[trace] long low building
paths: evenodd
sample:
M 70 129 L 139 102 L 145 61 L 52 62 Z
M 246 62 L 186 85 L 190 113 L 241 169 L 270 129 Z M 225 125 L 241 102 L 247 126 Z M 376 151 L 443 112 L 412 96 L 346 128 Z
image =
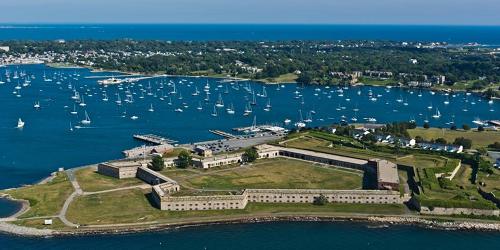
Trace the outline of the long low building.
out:
M 313 203 L 316 199 L 322 195 L 331 203 L 349 203 L 372 204 L 401 204 L 410 198 L 407 196 L 401 196 L 399 192 L 387 190 L 332 190 L 310 189 L 245 189 L 242 194 L 230 195 L 196 196 L 178 196 L 162 195 L 154 190 L 153 194 L 158 207 L 162 210 L 173 211 L 198 210 L 244 209 L 248 202 L 267 203 Z

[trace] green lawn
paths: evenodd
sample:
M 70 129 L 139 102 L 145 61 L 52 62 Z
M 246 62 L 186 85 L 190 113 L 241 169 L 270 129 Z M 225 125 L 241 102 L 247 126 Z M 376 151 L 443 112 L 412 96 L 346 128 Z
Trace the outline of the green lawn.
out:
M 73 192 L 73 188 L 65 173 L 57 173 L 57 175 L 53 180 L 48 183 L 44 184 L 23 187 L 3 192 L 10 195 L 14 198 L 19 199 L 28 200 L 30 204 L 30 209 L 20 217 L 25 218 L 39 216 L 48 216 L 57 215 L 62 207 L 67 197 Z
M 216 210 L 194 211 L 162 211 L 151 206 L 144 193 L 139 190 L 123 190 L 114 192 L 104 193 L 79 197 L 72 203 L 68 211 L 67 218 L 71 221 L 82 225 L 99 224 L 128 223 L 151 222 L 167 222 L 180 219 L 186 221 L 209 217 L 215 217 L 221 219 L 237 216 L 266 215 L 327 215 L 350 214 L 404 214 L 404 206 L 396 204 L 356 204 L 334 203 L 321 206 L 317 206 L 310 204 L 260 203 L 249 203 L 245 209 L 239 210 Z
M 360 78 L 358 82 L 362 83 L 366 85 L 382 86 L 391 85 L 398 82 L 392 79 L 381 80 L 377 79 L 364 77 L 365 78 Z
M 362 178 L 361 173 L 331 168 L 319 167 L 309 162 L 295 160 L 289 159 L 277 158 L 257 161 L 250 166 L 240 167 L 214 173 L 208 173 L 202 176 L 197 176 L 180 182 L 182 186 L 185 182 L 189 186 L 197 188 L 216 189 L 234 189 L 257 188 L 297 188 L 320 189 L 357 189 L 362 187 Z
M 89 167 L 87 168 L 80 169 L 75 172 L 76 178 L 80 186 L 84 191 L 89 192 L 101 191 L 111 189 L 124 187 L 138 185 L 145 183 L 136 178 L 119 179 L 112 177 L 107 176 L 97 173 L 95 167 Z
M 451 143 L 458 137 L 463 137 L 472 140 L 472 148 L 488 147 L 488 145 L 498 141 L 500 141 L 500 131 L 485 131 L 481 132 L 469 130 L 470 131 L 458 130 L 454 130 L 434 128 L 425 129 L 421 128 L 417 128 L 415 129 L 409 129 L 408 131 L 411 137 L 420 136 L 426 140 L 429 140 L 439 138 L 443 138 L 447 141 Z
M 287 73 L 274 78 L 269 78 L 257 79 L 255 80 L 261 81 L 267 83 L 295 83 L 298 77 L 296 74 L 292 73 Z

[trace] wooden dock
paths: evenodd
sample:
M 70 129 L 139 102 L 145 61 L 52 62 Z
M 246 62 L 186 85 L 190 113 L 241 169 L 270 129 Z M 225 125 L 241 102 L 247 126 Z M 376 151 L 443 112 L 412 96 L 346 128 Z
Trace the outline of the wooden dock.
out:
M 176 143 L 177 141 L 166 138 L 158 135 L 150 134 L 146 134 L 142 135 L 136 134 L 137 135 L 133 135 L 134 139 L 135 139 L 158 145 L 169 144 Z

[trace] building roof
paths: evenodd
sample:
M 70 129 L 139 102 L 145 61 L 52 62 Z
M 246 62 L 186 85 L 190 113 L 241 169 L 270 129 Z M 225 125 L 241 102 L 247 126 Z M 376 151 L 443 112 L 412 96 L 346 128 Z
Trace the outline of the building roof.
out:
M 399 183 L 399 177 L 398 173 L 397 166 L 395 163 L 385 160 L 376 159 L 377 165 L 377 178 L 378 182 L 389 183 Z
M 364 165 L 368 163 L 368 162 L 369 161 L 360 159 L 342 156 L 338 155 L 323 153 L 307 150 L 292 148 L 288 148 L 275 146 L 267 145 L 270 147 L 274 147 L 276 151 L 277 150 L 290 152 L 300 154 L 321 158 L 338 161 L 351 163 L 353 164 Z M 270 150 L 270 148 L 267 149 Z

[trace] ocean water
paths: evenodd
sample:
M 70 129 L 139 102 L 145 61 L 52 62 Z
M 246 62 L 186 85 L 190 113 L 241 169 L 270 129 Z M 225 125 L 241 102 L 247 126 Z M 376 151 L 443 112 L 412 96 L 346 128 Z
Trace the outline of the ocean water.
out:
M 33 238 L 23 238 L 0 235 L 0 246 L 4 249 L 145 249 L 188 249 L 192 250 L 229 249 L 245 250 L 249 249 L 284 249 L 288 250 L 297 249 L 334 249 L 371 250 L 379 249 L 383 250 L 400 249 L 416 250 L 427 249 L 431 250 L 448 249 L 462 250 L 477 249 L 495 249 L 500 243 L 500 232 L 476 232 L 433 230 L 409 226 L 391 226 L 387 228 L 381 228 L 373 227 L 363 223 L 332 222 L 278 222 L 257 224 L 206 226 L 136 234 L 114 235 L 101 235 L 77 237 Z
M 163 40 L 357 40 L 361 39 L 374 40 L 419 41 L 438 41 L 456 44 L 475 42 L 491 45 L 500 45 L 500 26 L 440 26 L 406 25 L 263 25 L 241 24 L 236 25 L 224 24 L 98 24 L 73 24 L 69 25 L 53 24 L 30 24 L 18 25 L 0 24 L 0 40 L 45 40 L 64 39 L 68 40 L 83 39 L 119 39 L 128 38 L 140 40 L 154 39 Z
M 478 96 L 459 93 L 454 96 L 422 90 L 390 89 L 378 87 L 354 87 L 346 89 L 334 87 L 299 86 L 295 84 L 267 86 L 255 82 L 221 83 L 221 79 L 168 77 L 142 80 L 132 85 L 102 87 L 98 85 L 96 78 L 86 78 L 110 73 L 93 73 L 86 69 L 55 69 L 40 65 L 0 67 L 0 76 L 6 83 L 0 85 L 0 143 L 0 188 L 12 187 L 35 182 L 61 167 L 68 168 L 122 157 L 122 151 L 142 144 L 132 138 L 132 134 L 155 133 L 185 143 L 221 138 L 208 132 L 213 128 L 230 132 L 232 128 L 252 125 L 254 118 L 257 124 L 276 124 L 292 129 L 294 123 L 302 119 L 311 118 L 310 127 L 327 125 L 344 120 L 351 122 L 354 117 L 360 122 L 366 122 L 368 118 L 375 118 L 379 123 L 414 120 L 421 126 L 427 119 L 432 126 L 449 127 L 452 121 L 459 126 L 465 123 L 473 126 L 472 121 L 478 119 L 497 119 L 500 102 L 491 103 Z M 251 106 L 253 113 L 247 117 L 243 115 L 244 108 L 253 100 L 254 92 L 257 105 Z M 76 90 L 87 106 L 82 106 L 71 98 Z M 81 124 L 86 110 L 92 122 L 89 126 Z M 225 104 L 225 108 L 214 108 L 219 96 Z M 209 102 L 205 101 L 206 95 L 204 88 L 208 82 L 210 86 Z M 16 128 L 19 117 L 26 123 L 23 129 Z M 225 109 L 233 104 L 235 115 L 228 114 Z M 439 119 L 431 118 L 438 110 L 442 114 Z M 270 111 L 263 111 L 268 101 L 272 107 Z M 31 79 L 29 85 L 23 86 L 24 78 Z M 9 72 L 11 82 L 6 82 L 5 72 Z M 42 79 L 44 74 L 54 81 L 47 82 Z M 34 109 L 35 102 L 40 102 L 41 110 Z M 14 79 L 14 73 L 27 75 Z M 283 123 L 285 119 L 293 120 L 289 125 Z M 128 98 L 133 99 L 133 103 L 124 102 Z M 122 101 L 121 106 L 116 103 L 119 97 Z M 212 116 L 214 109 L 218 113 L 217 117 Z M 109 101 L 103 101 L 104 94 L 108 97 Z M 184 112 L 175 112 L 180 107 Z M 193 95 L 197 88 L 199 95 Z M 154 112 L 148 112 L 152 105 Z M 172 93 L 175 84 L 176 94 Z M 136 121 L 130 118 L 137 115 Z M 263 93 L 267 93 L 267 97 L 262 97 Z M 70 114 L 75 110 L 78 114 Z M 201 105 L 202 110 L 196 109 Z
M 0 86 L 0 189 L 35 182 L 60 167 L 71 167 L 121 157 L 121 150 L 140 145 L 130 137 L 135 133 L 157 133 L 184 142 L 218 138 L 208 133 L 208 129 L 227 129 L 251 124 L 253 116 L 243 117 L 241 113 L 251 93 L 229 87 L 230 94 L 221 94 L 226 104 L 233 102 L 238 114 L 231 116 L 220 110 L 217 118 L 211 116 L 213 102 L 224 88 L 214 90 L 219 83 L 209 78 L 212 94 L 209 105 L 202 101 L 203 112 L 195 109 L 202 97 L 191 97 L 194 85 L 201 91 L 207 79 L 189 79 L 181 84 L 179 78 L 161 79 L 165 83 L 173 80 L 184 97 L 181 101 L 176 93 L 172 98 L 173 105 L 148 95 L 141 99 L 137 94 L 148 85 L 148 80 L 140 82 L 143 86 L 130 87 L 135 101 L 131 104 L 116 105 L 116 92 L 125 100 L 124 91 L 115 86 L 105 89 L 110 99 L 107 103 L 102 101 L 103 90 L 98 87 L 95 79 L 85 79 L 84 76 L 103 74 L 81 69 L 53 70 L 40 65 L 0 67 L 0 81 L 5 81 L 4 70 L 23 72 L 35 77 L 29 86 L 21 88 L 20 98 L 14 94 L 17 79 Z M 283 222 L 242 225 L 219 225 L 135 234 L 42 238 L 29 238 L 0 234 L 0 249 L 244 249 L 451 249 L 493 249 L 500 244 L 500 234 L 496 232 L 476 232 L 433 230 L 410 226 L 392 226 L 388 228 L 373 228 L 363 223 Z M 500 26 L 408 26 L 374 25 L 130 25 L 5 25 L 0 25 L 0 40 L 28 39 L 32 40 L 75 39 L 119 39 L 123 38 L 173 40 L 323 40 L 356 39 L 443 41 L 451 43 L 464 43 L 475 42 L 492 45 L 500 45 Z M 485 119 L 494 118 L 500 108 L 498 103 L 490 104 L 476 96 L 459 95 L 452 98 L 426 91 L 411 93 L 405 90 L 362 87 L 345 90 L 341 98 L 337 89 L 315 91 L 314 87 L 303 88 L 292 84 L 278 90 L 274 87 L 266 88 L 273 107 L 271 112 L 262 111 L 268 98 L 257 97 L 258 104 L 253 111 L 259 123 L 272 122 L 280 123 L 286 118 L 298 120 L 298 109 L 302 109 L 304 118 L 310 110 L 315 110 L 311 126 L 340 121 L 342 114 L 349 118 L 375 117 L 379 122 L 414 119 L 420 124 L 427 116 L 433 126 L 447 126 L 452 119 L 458 124 L 468 123 L 477 118 Z M 70 97 L 74 92 L 67 88 L 69 82 L 84 96 L 87 107 L 76 106 L 78 115 L 70 115 L 74 102 Z M 0 199 L 0 217 L 12 214 L 20 205 Z M 89 112 L 93 123 L 85 128 L 69 130 L 70 126 L 78 126 L 85 109 Z M 50 78 L 56 71 L 62 83 L 41 81 L 44 71 Z M 437 106 L 443 115 L 438 121 L 430 118 Z M 191 106 L 182 113 L 173 112 L 184 102 Z M 27 123 L 23 130 L 15 129 L 18 117 Z M 262 85 L 248 83 L 257 94 L 262 91 Z M 370 88 L 375 96 L 380 95 L 377 101 L 369 101 Z M 35 111 L 32 104 L 40 100 L 41 110 Z M 159 90 L 157 80 L 150 80 L 154 90 Z M 295 90 L 304 97 L 304 105 L 301 98 L 295 99 Z M 154 104 L 155 112 L 148 112 L 149 104 Z M 128 119 L 133 115 L 139 116 L 139 120 Z M 450 105 L 442 104 L 449 99 Z M 432 103 L 433 109 L 426 109 Z M 401 104 L 394 99 L 402 99 Z

